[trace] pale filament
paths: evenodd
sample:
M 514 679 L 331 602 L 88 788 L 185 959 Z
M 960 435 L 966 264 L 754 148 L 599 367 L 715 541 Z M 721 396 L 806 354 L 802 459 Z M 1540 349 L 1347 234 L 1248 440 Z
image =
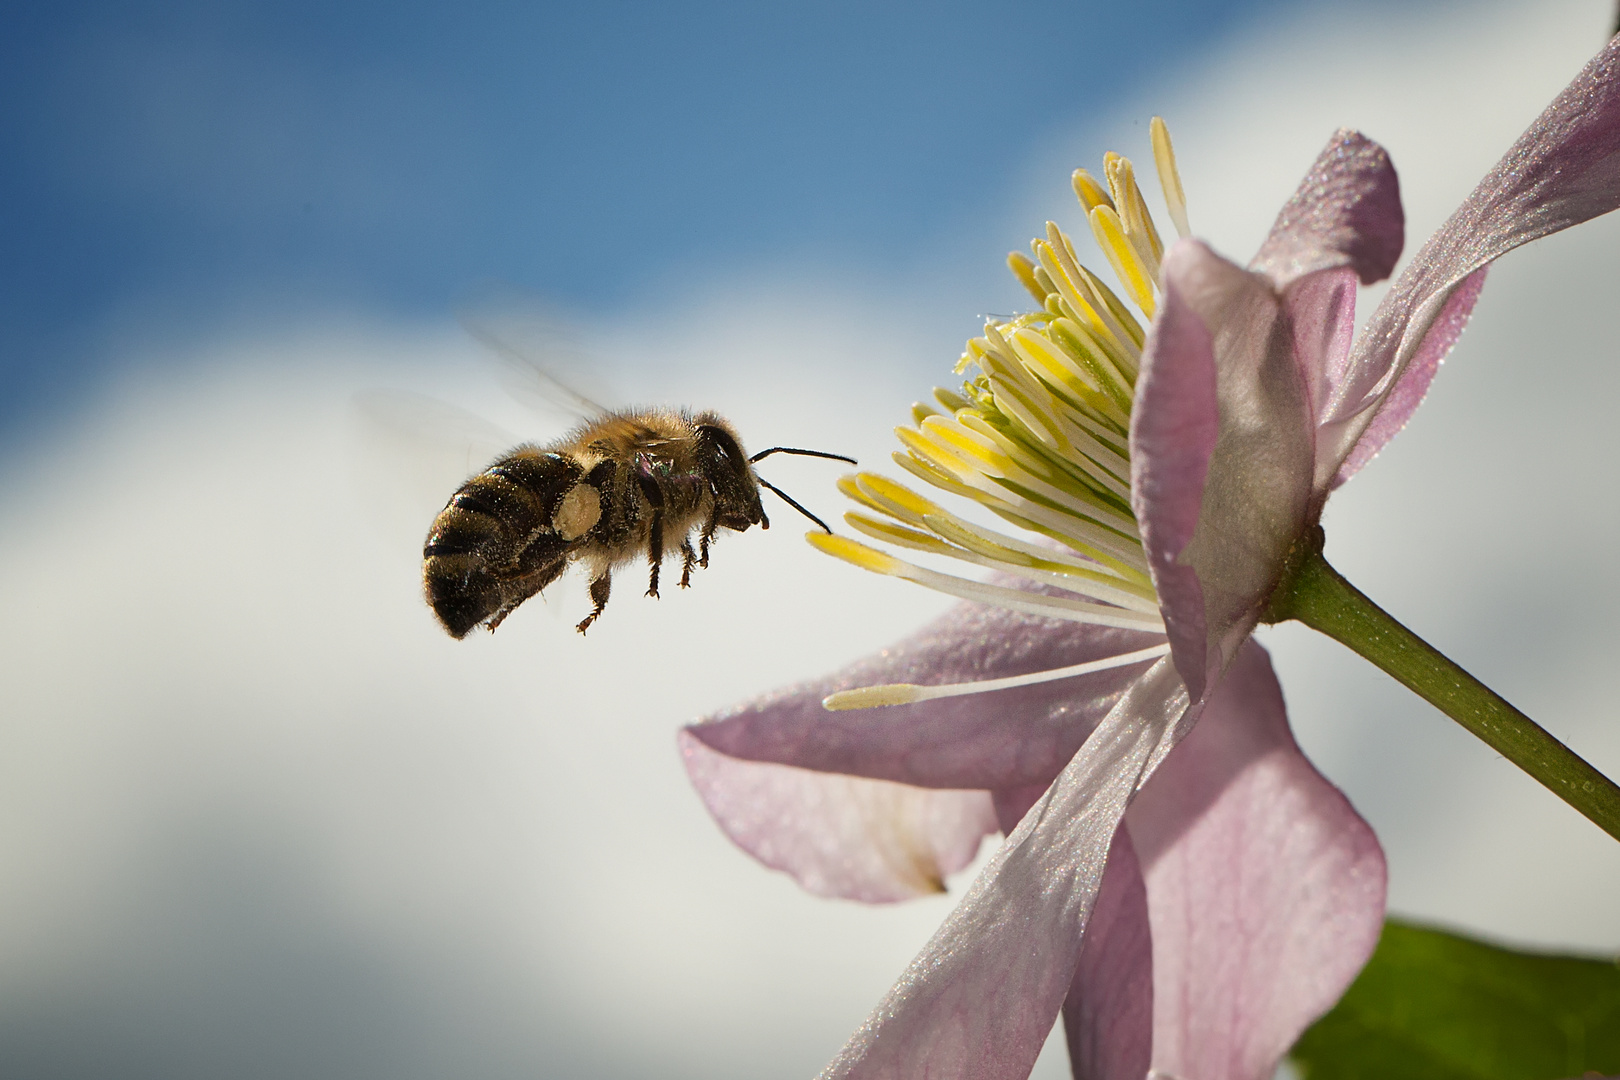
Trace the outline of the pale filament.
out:
M 889 684 L 836 692 L 823 699 L 823 707 L 831 712 L 909 703 L 1009 689 L 1069 678 L 1150 660 L 1167 654 L 1170 650 L 1168 642 L 1128 653 L 1065 667 L 1023 675 L 975 682 L 929 686 L 910 684 Z

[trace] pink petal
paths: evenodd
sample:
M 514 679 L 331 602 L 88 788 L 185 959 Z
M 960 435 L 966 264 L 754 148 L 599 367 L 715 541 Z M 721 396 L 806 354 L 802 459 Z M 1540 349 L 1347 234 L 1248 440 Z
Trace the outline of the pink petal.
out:
M 934 937 L 823 1074 L 823 1078 L 882 1078 L 893 1080 L 972 1076 L 977 1080 L 1025 1080 L 1069 990 L 1081 953 L 1082 935 L 1097 896 L 1111 843 L 1131 792 L 1152 763 L 1160 759 L 1195 716 L 1169 658 L 1158 660 L 1125 694 L 1042 799 L 1024 818 Z
M 944 891 L 944 878 L 971 863 L 983 837 L 999 829 L 988 792 L 939 790 L 735 759 L 712 750 L 686 730 L 677 738 L 690 778 L 723 832 L 767 867 L 787 872 L 811 893 L 870 902 L 889 902 Z
M 703 744 L 732 757 L 896 781 L 924 787 L 996 789 L 1035 785 L 1043 789 L 1063 769 L 1092 728 L 1143 670 L 1146 663 L 1018 689 L 867 710 L 828 713 L 819 702 L 835 689 L 896 682 L 938 684 L 973 681 L 1039 671 L 1133 651 L 1163 640 L 1157 636 L 1042 618 L 964 603 L 901 643 L 826 678 L 775 692 L 689 729 Z
M 1197 241 L 1180 241 L 1167 254 L 1161 271 L 1166 296 L 1145 347 L 1131 436 L 1134 499 L 1179 669 L 1195 691 L 1213 682 L 1256 621 L 1288 549 L 1305 528 L 1310 505 L 1315 433 L 1308 391 L 1294 355 L 1293 328 L 1267 278 L 1233 265 Z M 1201 612 L 1207 637 L 1202 681 L 1190 670 L 1201 657 L 1187 642 Z M 1211 351 L 1215 375 L 1214 402 L 1220 428 L 1212 451 L 1208 450 L 1210 395 L 1208 379 Z M 1184 327 L 1189 311 L 1207 330 L 1207 345 Z M 1196 505 L 1198 517 L 1190 542 L 1183 544 L 1188 517 Z M 1174 373 L 1161 393 L 1152 384 L 1160 369 Z M 1202 592 L 1202 608 L 1194 608 L 1189 568 Z
M 1483 266 L 1468 275 L 1448 297 L 1412 360 L 1402 372 L 1370 424 L 1357 441 L 1331 482 L 1335 488 L 1343 484 L 1377 454 L 1388 441 L 1404 427 L 1423 399 L 1441 363 L 1462 333 L 1481 292 L 1489 266 Z
M 1162 304 L 1145 341 L 1131 422 L 1132 499 L 1178 671 L 1194 697 L 1203 694 L 1207 661 L 1207 632 L 1203 589 L 1196 570 L 1180 561 L 1198 526 L 1209 463 L 1219 436 L 1216 365 L 1213 339 L 1202 317 L 1187 303 L 1182 279 L 1197 273 L 1196 253 L 1205 249 L 1184 242 L 1173 247 L 1164 261 Z
M 1352 269 L 1344 267 L 1326 270 L 1304 276 L 1284 290 L 1283 302 L 1293 328 L 1295 357 L 1310 396 L 1310 413 L 1319 423 L 1332 398 L 1336 387 L 1342 383 L 1353 339 L 1357 277 Z
M 1267 275 L 1279 291 L 1307 274 L 1343 267 L 1353 268 L 1363 285 L 1382 280 L 1390 275 L 1404 245 L 1404 217 L 1396 174 L 1383 148 L 1359 133 L 1341 128 L 1330 140 L 1295 193 L 1285 205 L 1249 269 Z
M 1449 312 L 1455 318 L 1459 310 L 1447 304 L 1451 296 L 1471 274 L 1515 247 L 1620 207 L 1620 37 L 1610 42 L 1540 116 L 1403 271 L 1358 340 L 1343 384 L 1337 390 L 1323 438 L 1325 453 L 1317 461 L 1317 490 L 1325 491 L 1371 424 L 1408 366 L 1419 355 L 1432 328 Z M 1362 462 L 1378 450 L 1379 442 L 1360 454 Z
M 1336 1001 L 1372 953 L 1383 921 L 1386 877 L 1384 857 L 1372 832 L 1339 791 L 1306 761 L 1289 732 L 1281 693 L 1264 650 L 1251 642 L 1240 653 L 1195 729 L 1157 771 L 1131 807 L 1127 824 L 1144 868 L 1151 925 L 1154 993 L 1154 1069 L 1202 1080 L 1266 1080 L 1298 1034 Z
M 1079 963 L 1062 1011 L 1073 1076 L 1086 1080 L 1142 1080 L 1150 1067 L 1153 1043 L 1153 974 L 1148 902 L 1139 864 L 1126 827 L 1115 832 L 1100 892 L 1088 925 Z

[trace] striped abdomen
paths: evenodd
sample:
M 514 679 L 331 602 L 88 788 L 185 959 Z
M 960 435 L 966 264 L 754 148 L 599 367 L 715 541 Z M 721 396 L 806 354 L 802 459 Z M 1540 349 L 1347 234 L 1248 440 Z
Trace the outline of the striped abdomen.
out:
M 427 599 L 447 631 L 459 639 L 480 623 L 495 620 L 557 578 L 565 570 L 572 543 L 557 531 L 554 523 L 565 496 L 584 479 L 579 465 L 567 456 L 528 447 L 514 451 L 465 483 L 435 519 L 424 547 L 423 581 Z

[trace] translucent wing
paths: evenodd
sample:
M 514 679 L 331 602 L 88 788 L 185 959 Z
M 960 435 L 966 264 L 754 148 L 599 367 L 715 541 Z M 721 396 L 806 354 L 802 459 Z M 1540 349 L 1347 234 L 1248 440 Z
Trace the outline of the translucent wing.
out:
M 453 459 L 464 474 L 478 471 L 496 457 L 525 440 L 481 416 L 437 398 L 402 390 L 374 389 L 354 394 L 352 405 L 362 431 L 367 438 L 393 444 L 392 450 L 414 449 Z
M 576 419 L 595 420 L 611 411 L 598 402 L 604 388 L 599 386 L 597 359 L 568 331 L 562 319 L 537 298 L 509 289 L 498 290 L 465 307 L 459 316 L 465 329 L 501 360 L 500 378 L 503 388 L 518 401 L 544 414 L 555 415 L 560 411 Z
M 382 389 L 358 392 L 351 400 L 355 448 L 355 479 L 364 504 L 389 523 L 398 523 L 411 534 L 424 530 L 460 484 L 524 440 L 473 413 L 433 397 L 400 390 Z

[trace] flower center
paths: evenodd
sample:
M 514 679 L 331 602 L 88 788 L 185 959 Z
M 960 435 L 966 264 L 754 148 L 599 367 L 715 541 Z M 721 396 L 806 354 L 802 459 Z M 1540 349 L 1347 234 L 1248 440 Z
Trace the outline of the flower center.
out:
M 861 507 L 844 515 L 850 527 L 879 541 L 995 570 L 1041 590 L 987 583 L 928 569 L 847 537 L 812 533 L 813 546 L 865 569 L 913 581 L 961 598 L 1048 617 L 1160 633 L 1165 630 L 1130 500 L 1129 424 L 1146 322 L 1154 316 L 1163 246 L 1129 160 L 1111 152 L 1104 162 L 1104 186 L 1082 168 L 1071 179 L 1092 231 L 1126 300 L 1080 263 L 1068 236 L 1051 221 L 1031 246 L 1032 256 L 1009 254 L 1008 267 L 1041 306 L 1028 314 L 986 321 L 984 334 L 969 341 L 955 371 L 968 377 L 958 390 L 935 389 L 935 404 L 913 406 L 914 425 L 895 430 L 903 449 L 893 455 L 898 466 L 937 489 L 972 500 L 1021 531 L 1021 537 L 972 523 L 898 482 L 869 472 L 846 476 L 838 486 Z M 942 687 L 896 685 L 841 692 L 823 702 L 829 708 L 861 708 L 1005 688 L 1138 662 L 1169 650 L 1160 645 L 1118 657 L 1026 676 Z M 1189 236 L 1183 193 L 1167 128 L 1157 116 L 1151 123 L 1152 147 L 1166 206 L 1180 236 Z

